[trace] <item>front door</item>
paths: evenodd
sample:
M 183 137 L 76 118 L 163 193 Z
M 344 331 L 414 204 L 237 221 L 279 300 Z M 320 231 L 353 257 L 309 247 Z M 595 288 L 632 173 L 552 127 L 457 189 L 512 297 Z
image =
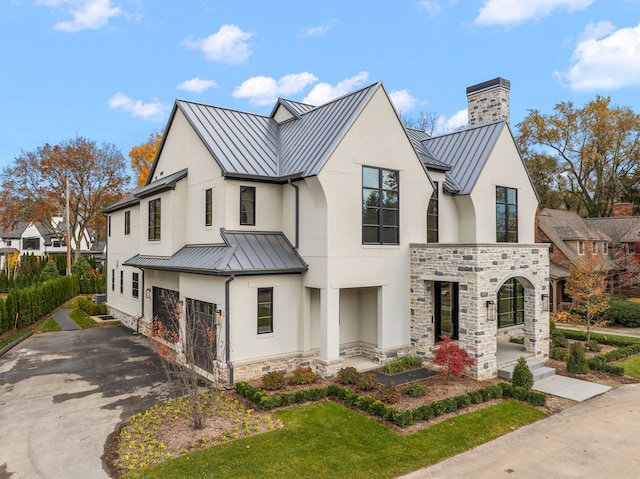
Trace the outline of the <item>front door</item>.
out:
M 435 334 L 435 342 L 440 341 L 443 336 L 447 336 L 453 340 L 458 340 L 458 283 L 450 282 L 434 282 L 434 312 Z

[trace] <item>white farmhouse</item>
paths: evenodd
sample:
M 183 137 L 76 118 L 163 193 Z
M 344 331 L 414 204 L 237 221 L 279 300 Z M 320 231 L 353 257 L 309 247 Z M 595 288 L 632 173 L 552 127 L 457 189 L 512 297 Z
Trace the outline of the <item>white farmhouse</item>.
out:
M 548 286 L 548 249 L 534 244 L 534 221 L 538 200 L 507 125 L 509 82 L 500 78 L 468 88 L 472 127 L 436 138 L 404 127 L 380 82 L 317 107 L 280 98 L 269 117 L 180 100 L 176 101 L 146 185 L 106 210 L 110 222 L 107 259 L 107 301 L 111 312 L 129 326 L 147 332 L 152 320 L 167 321 L 167 299 L 173 300 L 186 320 L 196 316 L 218 332 L 217 352 L 225 379 L 231 382 L 259 377 L 269 370 L 291 371 L 299 366 L 310 366 L 322 376 L 333 376 L 342 366 L 375 366 L 400 355 L 413 354 L 429 358 L 437 341 L 446 334 L 456 340 L 476 358 L 475 376 L 480 379 L 497 375 L 498 341 L 512 335 L 525 336 L 525 349 L 540 359 L 548 356 L 548 313 L 543 303 Z

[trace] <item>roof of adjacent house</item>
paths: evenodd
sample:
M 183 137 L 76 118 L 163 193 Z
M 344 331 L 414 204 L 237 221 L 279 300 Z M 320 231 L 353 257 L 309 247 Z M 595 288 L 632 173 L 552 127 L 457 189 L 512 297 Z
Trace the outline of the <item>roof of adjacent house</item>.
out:
M 127 260 L 122 264 L 144 269 L 187 272 L 199 274 L 228 276 L 232 274 L 241 275 L 299 273 L 307 271 L 308 267 L 282 232 L 250 232 L 228 231 L 221 229 L 221 235 L 225 244 L 201 245 L 186 245 L 169 257 L 137 255 Z
M 589 218 L 585 219 L 588 225 L 598 229 L 608 235 L 614 244 L 640 242 L 640 217 L 630 216 L 621 216 L 619 217 L 595 218 Z

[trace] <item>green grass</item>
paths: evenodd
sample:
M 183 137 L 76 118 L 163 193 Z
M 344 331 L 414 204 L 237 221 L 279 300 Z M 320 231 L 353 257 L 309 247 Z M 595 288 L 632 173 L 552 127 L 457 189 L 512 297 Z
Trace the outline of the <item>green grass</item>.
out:
M 640 379 L 640 356 L 634 356 L 620 362 L 614 364 L 617 366 L 621 366 L 624 368 L 625 374 Z
M 26 335 L 30 332 L 30 329 L 26 328 L 24 328 L 24 329 L 16 331 L 16 332 L 12 334 L 1 340 L 0 341 L 0 349 L 1 349 L 15 341 Z
M 53 317 L 49 317 L 36 328 L 35 329 L 36 332 L 46 332 L 61 331 L 60 327 Z
M 75 322 L 83 329 L 87 329 L 96 327 L 97 323 L 89 316 L 81 310 L 77 309 L 70 313 L 70 318 Z
M 283 429 L 220 445 L 172 460 L 151 468 L 130 473 L 126 478 L 174 478 L 199 477 L 220 479 L 237 477 L 262 479 L 273 477 L 316 478 L 391 478 L 424 467 L 498 437 L 514 429 L 536 421 L 547 416 L 539 410 L 515 401 L 508 401 L 456 417 L 413 434 L 398 435 L 386 427 L 333 401 L 329 401 L 311 406 L 281 411 L 276 414 L 287 426 Z

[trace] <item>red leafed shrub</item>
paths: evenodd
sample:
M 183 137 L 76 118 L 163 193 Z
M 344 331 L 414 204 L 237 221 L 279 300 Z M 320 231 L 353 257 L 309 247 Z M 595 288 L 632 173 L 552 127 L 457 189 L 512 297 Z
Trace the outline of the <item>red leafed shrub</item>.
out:
M 432 363 L 441 368 L 441 373 L 448 378 L 452 375 L 456 377 L 460 377 L 468 366 L 473 366 L 475 362 L 464 349 L 460 347 L 448 337 L 442 336 L 439 344 L 436 350 Z

